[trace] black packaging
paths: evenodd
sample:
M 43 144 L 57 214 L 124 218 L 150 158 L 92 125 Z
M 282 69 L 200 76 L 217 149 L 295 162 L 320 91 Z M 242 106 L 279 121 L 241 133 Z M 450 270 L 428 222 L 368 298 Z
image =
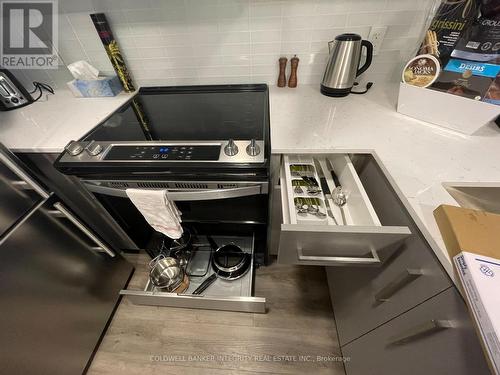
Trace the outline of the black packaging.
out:
M 111 63 L 121 82 L 126 92 L 131 92 L 135 91 L 135 88 L 119 48 L 111 30 L 110 26 L 106 18 L 105 14 L 101 13 L 90 14 L 90 16 L 107 53 Z
M 452 57 L 457 58 L 496 64 L 500 64 L 500 13 L 495 16 L 487 17 L 482 17 L 475 21 L 472 26 L 467 29 L 458 42 L 451 55 Z

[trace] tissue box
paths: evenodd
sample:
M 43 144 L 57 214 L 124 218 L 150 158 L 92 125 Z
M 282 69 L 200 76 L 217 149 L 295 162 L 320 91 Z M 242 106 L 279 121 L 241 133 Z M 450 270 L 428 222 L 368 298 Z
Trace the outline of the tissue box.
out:
M 115 96 L 122 91 L 122 86 L 120 81 L 117 76 L 111 76 L 109 77 L 101 77 L 95 80 L 82 80 L 76 79 L 72 81 L 67 83 L 69 88 L 76 97 L 110 97 Z

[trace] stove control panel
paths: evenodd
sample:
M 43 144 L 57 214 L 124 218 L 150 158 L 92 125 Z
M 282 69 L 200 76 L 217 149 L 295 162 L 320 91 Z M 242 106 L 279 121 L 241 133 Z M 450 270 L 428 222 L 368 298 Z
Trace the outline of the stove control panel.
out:
M 136 146 L 124 145 L 114 145 L 105 156 L 103 160 L 116 160 L 125 161 L 129 160 L 160 161 L 177 161 L 181 160 L 192 161 L 217 161 L 219 158 L 221 145 L 162 145 L 146 146 L 140 145 Z
M 98 141 L 72 141 L 66 146 L 65 151 L 59 160 L 58 164 L 71 163 L 111 163 L 115 164 L 119 163 L 148 162 L 152 163 L 169 162 L 196 162 L 242 164 L 261 163 L 265 162 L 264 142 L 256 140 L 224 140 L 222 141 L 203 141 L 191 143 L 187 141 L 171 142 L 154 141 L 148 142 L 120 142 Z

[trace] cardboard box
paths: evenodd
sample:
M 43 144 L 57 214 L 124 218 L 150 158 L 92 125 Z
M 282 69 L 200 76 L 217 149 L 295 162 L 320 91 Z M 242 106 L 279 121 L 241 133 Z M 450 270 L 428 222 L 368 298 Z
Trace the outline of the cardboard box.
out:
M 466 302 L 473 319 L 491 370 L 495 374 L 500 374 L 500 215 L 469 209 L 446 205 L 441 205 L 434 212 L 435 218 L 450 256 L 453 260 L 457 276 L 460 281 Z
M 476 210 L 447 205 L 442 205 L 434 210 L 434 215 L 449 254 L 451 258 L 463 251 L 469 252 L 494 258 L 500 259 L 500 215 Z
M 469 310 L 476 323 L 476 330 L 481 338 L 483 349 L 488 359 L 491 371 L 495 374 L 500 374 L 500 263 L 497 259 L 466 252 L 462 252 L 454 257 L 454 264 L 461 282 Z

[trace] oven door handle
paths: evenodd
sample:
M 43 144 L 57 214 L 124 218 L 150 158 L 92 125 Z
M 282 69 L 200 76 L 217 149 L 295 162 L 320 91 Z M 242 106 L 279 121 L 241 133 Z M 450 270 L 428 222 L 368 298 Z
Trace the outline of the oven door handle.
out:
M 258 184 L 253 186 L 235 188 L 225 189 L 201 190 L 189 191 L 167 191 L 168 198 L 174 201 L 199 201 L 221 199 L 237 198 L 242 197 L 263 194 L 263 184 Z M 126 189 L 121 189 L 99 186 L 87 183 L 84 183 L 87 189 L 91 192 L 118 197 L 127 198 Z

